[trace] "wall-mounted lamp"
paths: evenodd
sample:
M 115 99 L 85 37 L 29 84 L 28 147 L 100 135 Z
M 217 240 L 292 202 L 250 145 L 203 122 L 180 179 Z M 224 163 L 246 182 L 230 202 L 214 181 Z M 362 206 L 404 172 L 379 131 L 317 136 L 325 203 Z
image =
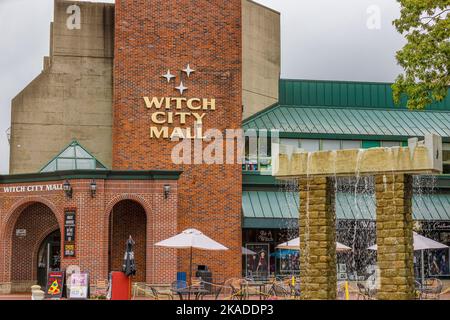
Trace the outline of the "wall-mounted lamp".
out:
M 169 195 L 171 190 L 171 186 L 169 185 L 164 185 L 164 198 L 167 199 Z
M 90 187 L 91 197 L 94 198 L 97 190 L 97 185 L 95 180 L 92 180 L 90 184 Z
M 67 197 L 72 198 L 72 196 L 73 190 L 71 185 L 69 181 L 67 180 L 66 180 L 63 185 L 63 189 Z

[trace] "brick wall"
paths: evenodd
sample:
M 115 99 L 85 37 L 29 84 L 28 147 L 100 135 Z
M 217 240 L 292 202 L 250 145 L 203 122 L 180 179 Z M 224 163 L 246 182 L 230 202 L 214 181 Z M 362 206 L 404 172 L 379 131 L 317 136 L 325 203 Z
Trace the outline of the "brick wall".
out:
M 176 84 L 180 81 L 180 70 L 188 64 L 197 71 L 188 79 L 183 75 L 184 84 L 189 88 L 183 97 L 216 98 L 216 111 L 207 110 L 202 129 L 215 128 L 220 130 L 240 128 L 242 119 L 242 99 L 241 0 L 224 1 L 188 0 L 173 1 L 157 0 L 148 1 L 116 0 L 115 33 L 113 120 L 113 168 L 118 169 L 180 169 L 184 171 L 179 182 L 178 231 L 191 227 L 197 228 L 209 236 L 231 249 L 225 252 L 209 252 L 195 251 L 193 264 L 205 264 L 211 267 L 214 274 L 221 278 L 241 276 L 241 166 L 237 164 L 188 165 L 178 166 L 173 164 L 170 155 L 175 142 L 162 139 L 150 139 L 149 129 L 153 124 L 150 119 L 151 111 L 145 108 L 143 96 L 178 97 L 174 82 L 170 84 L 161 76 L 169 69 L 177 75 Z M 187 251 L 180 250 L 179 270 L 187 271 L 188 261 Z M 189 120 L 184 127 L 194 125 Z M 173 126 L 178 126 L 179 122 L 175 121 Z M 156 221 L 159 225 L 165 221 Z
M 8 184 L 0 185 L 0 283 L 5 283 L 34 280 L 30 275 L 37 262 L 25 261 L 18 271 L 14 271 L 17 266 L 13 258 L 14 250 L 33 250 L 27 243 L 41 242 L 45 239 L 41 235 L 48 234 L 58 226 L 63 229 L 64 210 L 68 208 L 76 210 L 76 258 L 62 258 L 61 265 L 63 269 L 70 265 L 79 265 L 82 270 L 90 273 L 92 283 L 99 279 L 106 279 L 108 275 L 109 220 L 112 209 L 117 204 L 128 209 L 123 211 L 130 215 L 138 213 L 140 221 L 134 219 L 138 253 L 138 268 L 146 273 L 146 283 L 169 283 L 175 278 L 177 253 L 175 249 L 157 248 L 153 244 L 173 235 L 177 230 L 177 180 L 97 180 L 97 194 L 92 198 L 89 189 L 90 179 L 69 180 L 73 188 L 73 198 L 67 198 L 63 191 L 53 191 L 14 193 L 4 193 L 4 187 L 12 186 Z M 27 237 L 19 241 L 14 238 L 14 229 L 20 226 L 27 226 Z M 34 183 L 18 183 L 13 186 L 32 185 L 63 184 L 63 180 Z M 113 245 L 114 251 L 124 254 L 125 243 L 120 239 Z M 129 233 L 129 221 L 118 224 L 118 233 Z M 164 198 L 163 189 L 164 185 L 171 185 L 171 192 L 168 199 Z M 146 213 L 146 225 L 141 214 Z M 144 255 L 142 247 L 147 247 Z M 10 288 L 7 284 L 2 288 Z

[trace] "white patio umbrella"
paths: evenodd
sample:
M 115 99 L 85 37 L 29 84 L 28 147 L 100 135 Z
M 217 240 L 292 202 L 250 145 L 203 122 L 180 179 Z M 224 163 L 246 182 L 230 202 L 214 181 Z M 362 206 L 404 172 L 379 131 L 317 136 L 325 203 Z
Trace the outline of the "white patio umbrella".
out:
M 256 255 L 256 252 L 253 251 L 244 247 L 242 247 L 242 255 Z
M 228 248 L 217 242 L 205 235 L 201 231 L 194 229 L 187 229 L 181 233 L 165 240 L 159 242 L 154 245 L 158 246 L 181 249 L 190 249 L 190 266 L 189 273 L 190 271 L 189 283 L 191 283 L 192 271 L 192 252 L 193 248 L 204 250 L 211 250 L 215 251 L 222 250 L 228 250 Z
M 299 236 L 298 238 L 292 239 L 286 242 L 282 243 L 275 248 L 284 249 L 288 249 L 299 250 L 300 243 Z M 349 251 L 352 249 L 351 248 L 341 243 L 337 242 L 336 243 L 336 251 L 338 252 L 342 252 Z
M 413 233 L 413 245 L 414 251 L 421 251 L 421 272 L 422 284 L 423 282 L 425 277 L 424 276 L 424 250 L 435 249 L 444 249 L 448 248 L 448 246 L 431 239 L 423 236 L 414 232 Z M 376 244 L 372 246 L 367 249 L 372 250 L 376 251 L 377 250 L 377 246 Z

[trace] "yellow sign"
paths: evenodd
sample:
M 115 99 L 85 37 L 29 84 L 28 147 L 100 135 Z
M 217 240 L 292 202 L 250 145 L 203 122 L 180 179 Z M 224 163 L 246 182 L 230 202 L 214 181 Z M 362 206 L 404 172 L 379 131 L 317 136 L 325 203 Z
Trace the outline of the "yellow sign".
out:
M 150 126 L 150 138 L 159 138 L 170 139 L 174 138 L 185 139 L 202 139 L 204 138 L 201 126 L 207 113 L 203 111 L 216 111 L 216 100 L 213 98 L 194 98 L 172 97 L 143 97 L 146 108 L 152 111 L 150 118 L 153 124 L 158 126 Z M 177 123 L 185 126 L 188 122 L 193 122 L 196 124 L 195 128 L 188 127 L 184 128 L 175 126 L 166 126 Z

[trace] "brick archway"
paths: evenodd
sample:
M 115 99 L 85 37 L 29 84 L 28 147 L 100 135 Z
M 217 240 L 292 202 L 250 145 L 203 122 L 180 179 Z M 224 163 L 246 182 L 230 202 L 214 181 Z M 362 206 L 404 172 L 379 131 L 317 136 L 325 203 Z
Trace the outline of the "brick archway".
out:
M 2 229 L 4 259 L 3 279 L 7 282 L 11 283 L 11 291 L 19 292 L 28 291 L 31 285 L 36 282 L 37 269 L 37 248 L 45 237 L 51 232 L 57 230 L 61 230 L 61 218 L 55 206 L 51 202 L 46 199 L 37 197 L 29 197 L 18 202 L 13 205 L 6 216 L 5 223 Z M 23 229 L 27 233 L 23 236 L 17 236 L 13 231 L 17 229 Z
M 139 282 L 147 282 L 148 249 L 149 245 L 148 240 L 148 235 L 150 231 L 149 224 L 149 217 L 145 201 L 137 196 L 127 197 L 121 196 L 117 198 L 107 206 L 107 215 L 108 237 L 108 253 L 107 258 L 108 271 L 116 271 L 121 270 L 126 241 L 130 234 L 136 243 L 134 249 L 136 263 L 137 269 L 137 273 L 133 280 Z
M 12 236 L 13 229 L 16 222 L 18 218 L 25 208 L 34 203 L 41 203 L 48 207 L 54 214 L 57 220 L 60 227 L 63 226 L 63 219 L 62 215 L 54 204 L 49 200 L 43 197 L 25 197 L 20 200 L 13 205 L 9 210 L 6 216 L 4 225 L 1 229 L 0 237 L 2 237 L 5 241 Z

